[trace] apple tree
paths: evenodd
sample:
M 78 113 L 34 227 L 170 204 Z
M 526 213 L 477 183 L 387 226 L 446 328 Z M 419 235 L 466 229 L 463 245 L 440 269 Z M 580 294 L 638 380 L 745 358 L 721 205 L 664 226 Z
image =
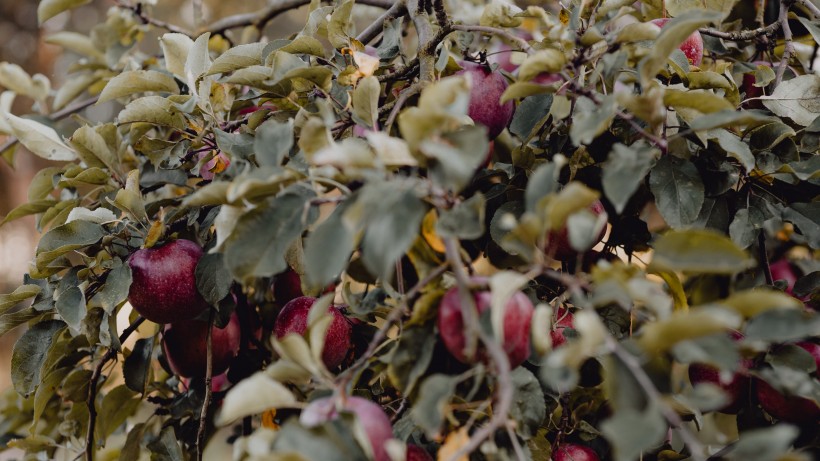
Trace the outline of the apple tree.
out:
M 810 460 L 820 456 L 820 280 L 816 255 L 820 246 L 820 76 L 816 67 L 820 33 L 820 8 L 815 0 L 574 0 L 521 4 L 464 0 L 273 0 L 261 11 L 202 21 L 192 31 L 155 16 L 151 1 L 122 0 L 87 34 L 65 31 L 44 38 L 78 58 L 60 84 L 7 63 L 0 64 L 0 153 L 10 165 L 24 150 L 53 162 L 32 179 L 27 198 L 2 221 L 33 215 L 40 235 L 35 257 L 18 289 L 0 296 L 0 334 L 24 329 L 12 352 L 13 387 L 0 399 L 0 444 L 24 450 L 26 459 L 208 459 L 345 460 Z M 89 1 L 41 0 L 37 13 L 41 23 Z M 285 36 L 267 24 L 285 12 L 302 21 L 300 32 Z M 103 103 L 112 108 L 110 119 L 91 119 L 85 109 Z

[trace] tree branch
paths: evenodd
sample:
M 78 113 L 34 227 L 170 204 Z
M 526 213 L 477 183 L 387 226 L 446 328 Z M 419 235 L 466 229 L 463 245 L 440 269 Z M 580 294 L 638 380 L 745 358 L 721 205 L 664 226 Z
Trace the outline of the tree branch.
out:
M 747 41 L 755 39 L 762 36 L 770 36 L 776 33 L 781 28 L 781 23 L 778 21 L 764 27 L 760 27 L 755 29 L 745 30 L 734 32 L 725 32 L 710 28 L 702 28 L 698 30 L 702 34 L 733 41 Z
M 88 407 L 89 414 L 88 429 L 86 436 L 86 446 L 85 453 L 86 461 L 93 461 L 94 451 L 94 436 L 97 413 L 95 403 L 98 390 L 98 382 L 101 376 L 104 366 L 111 360 L 115 358 L 118 352 L 115 348 L 109 348 L 100 360 L 94 370 L 89 383 L 89 394 L 86 402 Z M 143 317 L 138 317 L 136 321 L 128 326 L 119 337 L 119 344 L 124 343 L 127 339 L 145 320 Z
M 390 21 L 407 13 L 405 0 L 397 0 L 386 12 L 375 21 L 365 28 L 356 38 L 360 42 L 367 45 L 383 31 L 383 26 L 386 21 Z
M 526 52 L 530 52 L 532 48 L 528 42 L 522 38 L 508 32 L 502 29 L 493 27 L 474 25 L 469 25 L 458 24 L 450 26 L 455 30 L 459 30 L 469 32 L 479 32 L 498 36 L 515 43 L 523 50 Z
M 652 382 L 650 378 L 639 362 L 636 357 L 629 352 L 615 339 L 611 336 L 607 335 L 605 341 L 610 351 L 616 355 L 632 374 L 649 399 L 657 406 L 668 423 L 679 430 L 680 437 L 689 449 L 691 457 L 694 461 L 706 461 L 705 451 L 703 446 L 699 440 L 688 430 L 680 416 L 674 409 L 665 403 L 661 394 Z
M 798 3 L 809 11 L 813 15 L 815 19 L 820 19 L 820 9 L 810 0 L 797 0 L 797 4 Z
M 450 457 L 448 461 L 456 461 L 468 455 L 477 449 L 485 440 L 489 438 L 498 430 L 507 426 L 509 412 L 512 406 L 514 394 L 509 360 L 502 346 L 480 328 L 474 299 L 469 289 L 470 281 L 458 250 L 458 242 L 451 238 L 445 238 L 444 242 L 447 259 L 452 269 L 458 285 L 461 306 L 466 328 L 468 356 L 470 349 L 469 345 L 471 335 L 475 332 L 487 351 L 495 366 L 497 379 L 496 392 L 496 401 L 493 409 L 493 413 L 488 423 L 473 433 L 467 442 L 455 453 Z
M 795 51 L 792 32 L 788 20 L 788 15 L 790 7 L 793 5 L 795 0 L 780 0 L 780 9 L 778 21 L 781 25 L 785 43 L 783 53 L 780 64 L 777 70 L 773 87 L 777 87 L 781 83 L 787 67 L 792 56 L 794 55 Z
M 116 4 L 121 8 L 129 10 L 145 24 L 149 24 L 175 33 L 180 33 L 190 37 L 193 36 L 191 32 L 178 26 L 154 18 L 146 14 L 141 3 L 135 5 L 122 0 L 118 0 Z
M 214 317 L 214 308 L 210 308 L 209 318 L 207 327 L 206 340 L 206 363 L 205 386 L 205 394 L 200 412 L 199 423 L 196 442 L 197 460 L 202 461 L 203 459 L 207 413 L 211 402 L 212 392 L 213 358 L 212 343 L 212 333 Z

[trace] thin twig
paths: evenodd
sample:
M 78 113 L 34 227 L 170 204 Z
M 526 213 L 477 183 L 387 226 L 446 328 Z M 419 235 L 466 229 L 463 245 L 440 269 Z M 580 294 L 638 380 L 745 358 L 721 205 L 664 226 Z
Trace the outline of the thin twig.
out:
M 356 38 L 360 43 L 368 44 L 382 32 L 384 23 L 406 14 L 406 5 L 404 0 L 398 0 L 375 21 L 365 28 Z
M 766 239 L 765 232 L 761 229 L 758 235 L 758 249 L 759 253 L 760 263 L 762 267 L 764 275 L 767 285 L 772 286 L 774 285 L 774 282 L 766 247 Z
M 468 332 L 468 344 L 471 334 L 469 329 L 474 329 L 479 339 L 483 344 L 495 367 L 497 382 L 495 395 L 496 399 L 492 416 L 486 425 L 475 431 L 461 448 L 449 458 L 449 461 L 456 461 L 473 452 L 486 440 L 492 436 L 496 431 L 505 427 L 509 420 L 508 416 L 514 399 L 514 389 L 512 381 L 510 362 L 501 345 L 479 327 L 475 305 L 475 301 L 469 290 L 470 280 L 458 250 L 457 241 L 451 238 L 444 238 L 446 256 L 458 284 L 460 300 L 463 308 L 462 312 Z
M 813 15 L 815 19 L 820 19 L 820 8 L 816 5 L 810 0 L 797 0 L 797 4 L 798 3 L 809 11 Z
M 699 440 L 689 430 L 685 425 L 679 414 L 671 407 L 665 403 L 661 394 L 639 362 L 637 358 L 624 348 L 616 339 L 611 336 L 607 335 L 605 341 L 610 351 L 616 355 L 627 368 L 636 380 L 647 396 L 659 409 L 668 423 L 674 427 L 678 428 L 680 436 L 684 443 L 689 449 L 691 457 L 695 461 L 706 461 L 705 451 L 703 446 Z
M 214 317 L 214 309 L 210 307 L 210 311 L 206 335 L 206 363 L 205 386 L 205 394 L 200 413 L 198 430 L 196 442 L 197 460 L 202 461 L 204 450 L 205 433 L 207 418 L 207 412 L 210 405 L 212 394 L 213 357 L 212 344 L 212 333 Z
M 781 26 L 780 22 L 774 22 L 774 23 L 754 29 L 744 30 L 733 32 L 726 32 L 710 28 L 702 28 L 698 30 L 702 34 L 733 41 L 750 41 L 762 36 L 770 36 L 774 34 L 779 30 Z
M 777 70 L 773 87 L 777 87 L 781 83 L 787 67 L 792 56 L 794 55 L 795 51 L 792 32 L 788 20 L 789 8 L 794 4 L 794 0 L 780 0 L 780 9 L 778 21 L 781 25 L 785 43 L 783 53 L 780 64 Z
M 86 436 L 86 446 L 85 453 L 86 461 L 93 461 L 94 449 L 94 436 L 97 412 L 95 403 L 98 390 L 98 382 L 102 374 L 102 370 L 106 364 L 117 356 L 118 350 L 112 347 L 108 349 L 102 357 L 92 373 L 89 384 L 89 394 L 86 402 L 88 407 L 89 414 L 88 429 Z M 145 320 L 143 317 L 138 317 L 136 321 L 128 326 L 119 337 L 119 344 L 124 343 L 127 339 Z
M 141 20 L 144 24 L 148 24 L 167 30 L 171 32 L 183 34 L 190 37 L 194 35 L 189 31 L 173 24 L 153 18 L 145 13 L 143 5 L 139 3 L 135 5 L 122 0 L 117 1 L 117 6 L 129 10 Z
M 445 263 L 435 268 L 411 288 L 403 297 L 400 303 L 391 312 L 385 319 L 383 324 L 373 337 L 364 353 L 359 358 L 359 359 L 339 376 L 338 387 L 343 389 L 352 379 L 358 370 L 365 366 L 381 343 L 386 338 L 387 333 L 394 324 L 399 321 L 408 309 L 410 300 L 416 297 L 424 287 L 441 275 L 448 267 Z
M 391 108 L 388 118 L 385 123 L 385 131 L 389 133 L 396 118 L 401 108 L 410 97 L 420 92 L 421 88 L 421 83 L 416 83 L 402 91 L 397 99 Z
M 48 116 L 49 120 L 54 122 L 59 121 L 94 104 L 98 101 L 99 97 L 96 96 L 79 102 L 67 107 Z M 16 138 L 11 136 L 0 148 L 0 153 L 1 153 L 12 147 L 20 141 Z

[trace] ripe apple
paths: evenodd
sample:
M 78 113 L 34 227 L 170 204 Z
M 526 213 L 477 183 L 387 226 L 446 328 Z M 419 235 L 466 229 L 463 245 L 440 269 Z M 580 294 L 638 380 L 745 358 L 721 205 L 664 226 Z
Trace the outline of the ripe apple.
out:
M 422 448 L 416 445 L 412 444 L 407 444 L 407 449 L 405 459 L 405 461 L 434 461 L 431 455 L 426 451 Z
M 800 424 L 815 424 L 820 423 L 820 404 L 812 400 L 796 396 L 788 396 L 779 392 L 763 380 L 757 379 L 757 398 L 762 408 L 770 415 L 779 420 Z M 817 368 L 813 374 L 815 378 L 820 377 L 820 344 L 808 341 L 803 341 L 795 344 L 808 352 L 814 357 Z
M 202 377 L 206 375 L 207 357 L 207 322 L 193 319 L 169 324 L 165 326 L 162 341 L 163 351 L 172 370 L 176 374 L 183 377 Z M 211 333 L 212 351 L 212 375 L 216 376 L 222 373 L 227 369 L 239 350 L 241 337 L 240 323 L 237 316 L 234 312 L 225 328 L 212 327 Z
M 504 308 L 504 340 L 503 347 L 508 357 L 511 368 L 515 368 L 530 356 L 530 326 L 534 308 L 529 298 L 523 293 L 519 291 L 510 298 Z M 468 364 L 477 361 L 487 362 L 488 358 L 486 351 L 480 346 L 473 360 L 468 359 L 464 352 L 466 341 L 464 333 L 464 320 L 458 287 L 452 287 L 443 297 L 439 306 L 438 315 L 438 326 L 441 337 L 446 348 L 457 360 Z M 473 295 L 479 315 L 489 309 L 491 304 L 491 291 L 476 291 Z
M 704 46 L 702 37 L 698 31 L 695 31 L 678 47 L 686 56 L 690 64 L 696 66 L 700 66 L 702 62 L 703 56 Z M 650 22 L 662 28 L 667 24 L 670 18 L 657 18 Z
M 798 277 L 789 261 L 785 259 L 782 259 L 771 264 L 770 265 L 770 269 L 773 280 L 784 280 L 787 282 L 787 286 L 785 290 L 786 293 L 791 294 L 795 283 Z
M 360 397 L 352 396 L 346 398 L 341 407 L 337 407 L 338 400 L 331 397 L 321 398 L 312 402 L 302 411 L 299 419 L 301 424 L 307 427 L 314 427 L 335 419 L 339 417 L 339 410 L 353 413 L 366 434 L 371 446 L 375 461 L 391 461 L 385 447 L 385 442 L 393 437 L 391 421 L 379 405 L 369 400 Z
M 553 449 L 551 459 L 553 461 L 599 461 L 600 459 L 595 451 L 588 447 L 583 445 L 571 443 L 563 443 Z
M 128 299 L 133 308 L 146 319 L 156 323 L 170 323 L 193 319 L 207 308 L 208 304 L 197 290 L 195 275 L 196 266 L 203 253 L 202 247 L 189 240 L 179 239 L 159 247 L 140 249 L 131 255 L 128 262 L 132 272 L 132 279 Z
M 732 414 L 737 413 L 748 399 L 748 393 L 750 386 L 750 379 L 748 371 L 753 365 L 753 361 L 749 359 L 742 359 L 738 370 L 733 373 L 729 381 L 721 380 L 721 373 L 719 369 L 713 366 L 702 363 L 693 363 L 689 366 L 688 373 L 690 381 L 693 385 L 706 382 L 713 384 L 721 388 L 729 396 L 729 402 L 722 408 L 719 411 L 723 413 Z M 742 334 L 733 330 L 730 334 L 733 340 L 737 341 L 743 338 Z
M 551 255 L 555 260 L 566 261 L 576 258 L 578 252 L 574 249 L 570 243 L 568 229 L 566 225 L 559 230 L 549 232 L 548 237 L 548 242 L 544 252 L 548 255 Z M 606 212 L 600 200 L 596 200 L 588 208 L 596 217 Z M 598 243 L 604 237 L 606 230 L 604 227 L 597 238 Z
M 493 71 L 485 64 L 479 64 L 467 61 L 463 61 L 459 63 L 462 68 L 456 75 L 470 75 L 472 83 L 468 113 L 475 123 L 486 126 L 488 130 L 488 135 L 491 140 L 496 138 L 507 126 L 511 121 L 515 107 L 512 101 L 501 104 L 500 97 L 509 85 L 506 79 L 502 74 Z
M 275 276 L 272 281 L 272 290 L 274 295 L 274 299 L 279 303 L 283 304 L 288 302 L 295 298 L 304 296 L 301 284 L 301 279 L 298 273 L 290 267 L 287 270 Z
M 558 308 L 555 315 L 555 321 L 552 329 L 550 333 L 552 341 L 553 348 L 558 347 L 565 343 L 567 339 L 563 332 L 567 328 L 574 328 L 573 324 L 574 320 L 573 314 L 565 308 Z
M 337 368 L 344 360 L 350 349 L 352 328 L 351 324 L 341 312 L 337 306 L 330 306 L 328 313 L 334 317 L 326 333 L 325 342 L 322 352 L 322 359 L 326 367 L 330 370 Z M 318 298 L 303 296 L 294 299 L 285 304 L 279 313 L 274 326 L 274 333 L 277 339 L 281 339 L 292 333 L 302 335 L 306 332 L 308 315 L 311 307 Z

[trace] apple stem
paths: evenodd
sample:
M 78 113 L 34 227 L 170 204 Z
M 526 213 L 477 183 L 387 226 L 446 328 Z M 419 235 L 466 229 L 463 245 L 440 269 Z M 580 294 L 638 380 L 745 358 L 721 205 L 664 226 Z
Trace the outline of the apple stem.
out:
M 211 382 L 212 384 L 213 366 L 212 337 L 212 333 L 214 318 L 214 309 L 211 307 L 209 311 L 209 317 L 206 338 L 206 364 L 205 387 L 205 395 L 200 414 L 199 425 L 196 442 L 197 448 L 197 461 L 203 461 L 204 443 L 208 409 L 212 395 Z
M 101 376 L 104 366 L 111 360 L 115 358 L 118 352 L 117 349 L 112 347 L 105 353 L 96 367 L 90 379 L 87 403 L 89 414 L 88 429 L 86 437 L 86 446 L 85 455 L 86 461 L 93 461 L 94 451 L 94 436 L 96 419 L 97 413 L 95 403 L 98 390 L 98 382 Z M 119 338 L 120 345 L 126 341 L 127 338 L 146 320 L 140 316 L 122 332 Z

